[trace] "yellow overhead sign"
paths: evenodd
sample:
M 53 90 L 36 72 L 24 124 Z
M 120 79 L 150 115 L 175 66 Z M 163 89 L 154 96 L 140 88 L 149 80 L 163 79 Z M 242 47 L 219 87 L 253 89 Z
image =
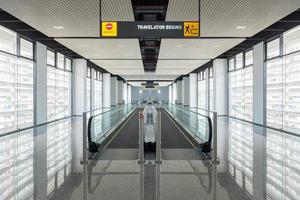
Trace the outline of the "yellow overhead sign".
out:
M 118 31 L 117 22 L 102 22 L 101 30 L 101 34 L 102 36 L 115 37 L 119 34 L 117 34 Z
M 200 34 L 200 27 L 199 22 L 184 22 L 184 37 L 198 37 Z

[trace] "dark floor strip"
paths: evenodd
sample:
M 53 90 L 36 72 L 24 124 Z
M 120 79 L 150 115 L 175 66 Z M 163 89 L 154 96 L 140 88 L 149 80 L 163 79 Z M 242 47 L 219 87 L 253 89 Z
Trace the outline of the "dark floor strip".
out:
M 162 109 L 158 109 L 161 113 L 161 128 L 162 128 L 161 132 L 162 144 L 162 148 L 193 148 L 192 144 L 185 138 L 181 132 L 175 125 L 171 120 L 166 112 Z
M 138 120 L 139 111 L 141 111 L 141 109 L 137 109 L 133 114 L 126 124 L 124 125 L 116 136 L 111 142 L 108 146 L 107 148 L 138 148 L 139 130 L 139 118 Z

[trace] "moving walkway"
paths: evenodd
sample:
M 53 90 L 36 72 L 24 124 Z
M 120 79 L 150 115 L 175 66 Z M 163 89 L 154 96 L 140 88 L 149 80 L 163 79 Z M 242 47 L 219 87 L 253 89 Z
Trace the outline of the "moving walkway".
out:
M 143 143 L 143 150 L 147 153 L 156 153 L 156 147 L 157 137 L 161 137 L 160 148 L 165 149 L 196 149 L 210 157 L 212 137 L 212 122 L 210 117 L 196 112 L 184 107 L 166 102 L 161 102 L 161 104 L 145 103 L 147 104 L 137 104 L 137 102 L 127 104 L 102 112 L 90 117 L 87 124 L 88 151 L 91 155 L 95 153 L 100 152 L 105 149 L 139 149 L 141 143 Z M 140 119 L 142 121 L 143 131 L 143 136 L 141 136 Z M 158 113 L 160 113 L 161 119 L 158 119 Z M 140 137 L 143 137 L 142 142 L 139 142 Z M 160 136 L 157 136 L 156 132 L 160 132 Z

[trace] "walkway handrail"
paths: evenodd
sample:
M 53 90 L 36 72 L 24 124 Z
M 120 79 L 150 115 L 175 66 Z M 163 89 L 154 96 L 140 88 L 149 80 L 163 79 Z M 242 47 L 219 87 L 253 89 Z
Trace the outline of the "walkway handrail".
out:
M 278 128 L 273 127 L 265 125 L 259 123 L 253 122 L 243 119 L 242 119 L 235 117 L 227 115 L 219 115 L 216 117 L 225 117 L 230 118 L 232 119 L 241 121 L 247 123 L 257 126 L 264 128 L 269 129 L 280 132 L 286 133 L 286 134 L 298 137 L 300 137 L 300 135 L 289 131 Z
M 190 112 L 194 113 L 203 117 L 207 119 L 208 125 L 208 135 L 209 133 L 208 141 L 202 141 L 208 143 L 210 145 L 212 141 L 213 133 L 212 121 L 210 116 L 204 115 L 202 114 L 189 109 L 190 108 L 184 109 L 184 107 L 179 106 L 175 104 L 167 102 L 167 104 L 170 104 L 177 107 L 178 108 L 182 110 L 186 110 Z M 188 126 L 187 128 L 193 132 Z M 198 137 L 196 134 L 195 135 Z M 202 140 L 201 137 L 200 139 Z
M 120 106 L 114 107 L 113 107 L 110 109 L 100 113 L 94 116 L 90 116 L 88 120 L 88 114 L 99 110 L 102 110 L 103 108 L 91 110 L 89 111 L 83 112 L 83 154 L 82 163 L 87 163 L 88 159 L 87 151 L 88 141 L 90 144 L 91 140 L 91 128 L 92 120 L 96 117 L 112 111 L 118 110 L 119 108 L 123 108 L 124 106 L 128 106 L 129 104 L 133 104 L 137 101 L 133 101 L 131 102 Z

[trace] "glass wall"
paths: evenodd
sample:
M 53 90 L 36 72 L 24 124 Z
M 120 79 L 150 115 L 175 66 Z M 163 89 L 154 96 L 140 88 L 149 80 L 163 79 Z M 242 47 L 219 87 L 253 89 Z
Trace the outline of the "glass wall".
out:
M 86 111 L 92 110 L 91 109 L 91 68 L 88 67 L 87 70 L 86 85 Z
M 72 151 L 71 150 L 71 119 L 66 119 L 64 120 L 60 120 L 56 122 L 47 125 L 47 196 L 49 196 L 64 183 L 66 177 L 70 174 L 71 170 Z
M 247 120 L 249 121 L 253 121 L 253 51 L 251 50 L 244 53 L 240 53 L 235 56 L 228 61 L 228 65 L 229 69 L 228 75 L 229 89 L 228 87 L 229 105 L 229 116 Z
M 266 55 L 267 93 L 267 125 L 296 133 L 300 135 L 300 123 L 299 125 L 300 117 L 300 67 L 300 26 L 299 26 L 286 32 L 281 36 L 271 41 L 266 44 L 267 51 Z
M 206 103 L 206 97 L 207 93 L 206 86 L 206 82 L 205 71 L 201 71 L 198 75 L 198 81 L 197 85 L 198 89 L 198 108 L 206 109 L 207 108 Z
M 0 26 L 0 78 L 1 76 L 0 85 L 0 134 L 31 126 L 33 125 L 34 101 L 33 79 L 34 61 L 33 42 L 21 37 L 18 37 L 17 33 Z
M 47 121 L 51 121 L 72 115 L 71 114 L 71 78 L 72 74 L 71 71 L 72 67 L 71 64 L 71 60 L 67 58 L 63 55 L 59 53 L 54 52 L 50 50 L 47 50 Z
M 214 111 L 214 82 L 213 71 L 213 67 L 209 68 L 209 109 L 210 111 Z
M 266 74 L 267 78 L 266 83 L 266 103 L 267 110 L 266 117 L 267 125 L 288 131 L 293 132 L 295 135 L 285 133 L 280 131 L 268 130 L 266 134 L 266 141 L 267 145 L 266 156 L 267 169 L 266 176 L 266 194 L 268 199 L 299 199 L 299 185 L 296 179 L 300 177 L 299 166 L 299 162 L 300 150 L 299 152 L 300 141 L 299 137 L 300 133 L 300 127 L 299 123 L 300 117 L 300 66 L 300 26 L 297 26 L 278 37 L 266 43 Z
M 94 97 L 93 95 L 94 101 L 94 108 L 92 109 L 98 109 L 102 107 L 102 73 L 101 73 L 98 71 L 94 71 L 95 75 L 94 80 Z

